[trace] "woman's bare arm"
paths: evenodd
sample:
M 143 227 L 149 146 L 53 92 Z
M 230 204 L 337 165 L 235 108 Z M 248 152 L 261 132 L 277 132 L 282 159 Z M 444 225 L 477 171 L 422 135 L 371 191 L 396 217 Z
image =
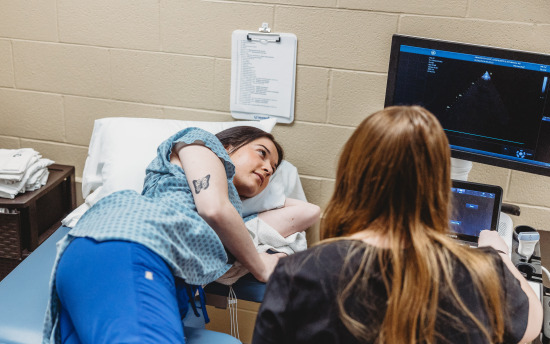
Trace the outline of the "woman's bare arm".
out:
M 500 254 L 503 261 L 510 271 L 518 280 L 522 289 L 528 297 L 529 307 L 528 321 L 525 333 L 520 343 L 532 342 L 541 332 L 543 317 L 543 311 L 541 301 L 529 284 L 514 265 L 507 253 L 508 252 L 508 248 L 506 244 L 496 231 L 483 230 L 480 234 L 478 245 L 481 247 L 484 246 L 489 246 L 499 251 L 505 252 Z
M 319 206 L 304 201 L 286 198 L 284 207 L 263 212 L 258 215 L 260 219 L 264 221 L 280 233 L 284 237 L 285 237 L 304 230 L 316 223 L 320 217 L 320 210 Z
M 267 281 L 281 255 L 258 254 L 241 217 L 228 198 L 228 185 L 224 167 L 220 159 L 209 149 L 201 145 L 187 145 L 179 150 L 177 158 L 172 157 L 171 161 L 176 164 L 179 162 L 184 170 L 193 194 L 198 213 L 215 231 L 226 248 L 260 281 Z

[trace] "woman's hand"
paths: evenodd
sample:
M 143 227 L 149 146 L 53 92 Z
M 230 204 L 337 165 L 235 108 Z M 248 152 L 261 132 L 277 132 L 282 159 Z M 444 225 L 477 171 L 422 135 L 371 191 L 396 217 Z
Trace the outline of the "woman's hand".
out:
M 267 282 L 267 281 L 273 272 L 277 264 L 279 259 L 286 256 L 286 254 L 282 253 L 271 254 L 264 252 L 259 254 L 259 256 L 262 261 L 264 265 L 265 269 L 259 273 L 253 274 L 255 278 L 262 282 Z

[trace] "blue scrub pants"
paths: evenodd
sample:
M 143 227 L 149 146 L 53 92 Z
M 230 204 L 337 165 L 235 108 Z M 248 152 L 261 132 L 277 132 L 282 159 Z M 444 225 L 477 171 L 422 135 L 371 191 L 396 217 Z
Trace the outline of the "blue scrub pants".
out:
M 56 274 L 56 286 L 61 305 L 60 328 L 62 343 L 72 344 L 81 343 L 99 344 L 104 343 L 185 343 L 182 320 L 188 310 L 189 300 L 194 300 L 195 292 L 200 289 L 201 301 L 204 294 L 201 287 L 188 285 L 180 279 L 175 279 L 168 266 L 161 257 L 140 244 L 122 241 L 108 241 L 100 242 L 87 238 L 75 238 L 62 255 Z M 204 302 L 201 302 L 204 311 Z

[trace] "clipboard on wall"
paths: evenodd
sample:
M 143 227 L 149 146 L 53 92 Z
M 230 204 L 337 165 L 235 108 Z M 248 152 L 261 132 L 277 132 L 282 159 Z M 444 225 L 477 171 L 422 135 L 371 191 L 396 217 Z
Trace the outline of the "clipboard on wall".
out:
M 274 118 L 280 123 L 291 123 L 294 119 L 295 91 L 296 63 L 297 39 L 295 35 L 290 33 L 271 33 L 267 23 L 263 23 L 258 33 L 245 30 L 235 30 L 232 35 L 231 80 L 230 109 L 233 117 L 237 119 L 256 120 Z

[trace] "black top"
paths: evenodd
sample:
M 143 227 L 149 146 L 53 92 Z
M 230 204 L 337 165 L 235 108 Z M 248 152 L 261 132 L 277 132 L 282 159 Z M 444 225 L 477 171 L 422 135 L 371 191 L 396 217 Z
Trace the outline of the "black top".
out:
M 253 337 L 253 344 L 268 343 L 343 343 L 348 344 L 357 342 L 339 319 L 336 299 L 342 266 L 352 244 L 368 245 L 358 241 L 343 240 L 328 244 L 320 245 L 303 252 L 281 259 L 267 285 L 264 300 L 259 310 Z M 518 281 L 504 264 L 496 251 L 491 248 L 478 248 L 494 256 L 501 280 L 503 296 L 508 308 L 508 314 L 513 315 L 513 321 L 507 317 L 505 343 L 518 343 L 525 333 L 528 316 L 528 300 Z M 436 330 L 448 343 L 486 343 L 485 338 L 469 318 L 461 313 L 448 298 L 450 294 L 441 283 L 439 309 L 443 310 L 436 321 Z M 387 296 L 379 268 L 375 265 L 369 277 L 369 290 L 362 297 L 367 297 L 373 307 L 369 310 L 353 309 L 353 302 L 345 302 L 348 307 L 372 326 L 373 333 L 377 333 L 384 318 Z M 454 265 L 454 284 L 464 303 L 482 323 L 488 324 L 487 317 L 477 291 L 473 287 L 471 278 L 465 267 L 457 261 Z M 359 264 L 361 254 L 355 254 L 352 258 L 343 278 L 347 282 Z

